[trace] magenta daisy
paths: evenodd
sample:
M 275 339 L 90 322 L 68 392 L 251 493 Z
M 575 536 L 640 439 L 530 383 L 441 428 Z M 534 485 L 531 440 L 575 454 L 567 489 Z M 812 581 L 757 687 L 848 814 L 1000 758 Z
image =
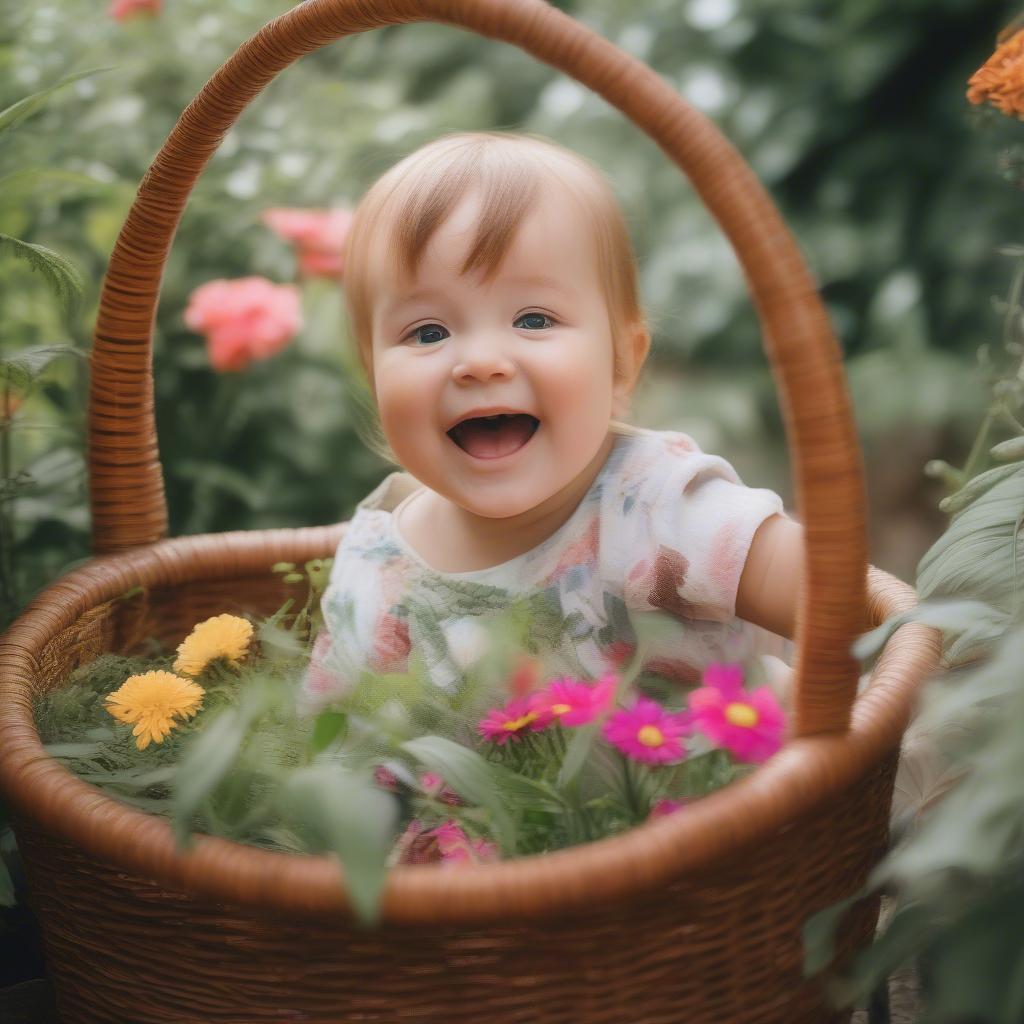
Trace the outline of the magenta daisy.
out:
M 640 697 L 630 708 L 617 711 L 605 724 L 603 732 L 606 739 L 632 759 L 650 764 L 666 764 L 682 761 L 685 756 L 685 748 L 681 739 L 689 730 L 688 715 L 680 713 L 671 713 L 650 698 Z
M 615 692 L 616 678 L 613 673 L 607 673 L 595 685 L 569 678 L 557 679 L 533 697 L 532 709 L 537 713 L 537 718 L 529 727 L 535 731 L 545 728 L 555 721 L 567 727 L 575 727 L 589 723 L 606 709 Z
M 459 825 L 450 819 L 426 834 L 435 838 L 443 862 L 451 864 L 488 862 L 498 859 L 497 846 L 482 839 L 470 839 Z
M 478 730 L 481 735 L 499 745 L 503 745 L 511 739 L 520 739 L 523 732 L 537 719 L 538 715 L 532 707 L 532 699 L 528 697 L 513 699 L 502 708 L 492 708 L 478 724 Z
M 686 801 L 667 798 L 662 798 L 655 803 L 650 812 L 649 818 L 654 819 L 667 816 L 680 810 L 686 805 Z
M 740 761 L 751 763 L 763 763 L 781 748 L 785 729 L 785 715 L 773 691 L 767 685 L 748 693 L 743 688 L 743 671 L 740 665 L 712 664 L 706 669 L 703 676 L 704 685 L 689 694 L 689 703 L 694 728 L 704 733 L 713 743 L 727 750 Z

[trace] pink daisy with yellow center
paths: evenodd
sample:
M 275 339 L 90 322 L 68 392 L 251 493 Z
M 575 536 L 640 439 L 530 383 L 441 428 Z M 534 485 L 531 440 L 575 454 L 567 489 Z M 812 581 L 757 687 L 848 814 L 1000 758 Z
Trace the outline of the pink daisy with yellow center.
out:
M 669 712 L 658 703 L 648 698 L 640 697 L 630 708 L 618 711 L 605 723 L 603 733 L 605 738 L 630 758 L 649 764 L 666 764 L 681 761 L 685 756 L 685 748 L 681 738 L 689 732 L 689 720 L 686 714 Z
M 537 713 L 537 719 L 529 726 L 534 731 L 544 729 L 554 721 L 568 727 L 582 726 L 590 722 L 606 709 L 615 692 L 616 678 L 613 673 L 608 673 L 595 684 L 569 678 L 557 679 L 533 697 L 532 709 Z
M 512 700 L 503 707 L 491 709 L 478 725 L 478 732 L 487 739 L 502 746 L 512 739 L 520 739 L 522 734 L 537 720 L 538 714 L 532 707 L 532 698 L 525 697 Z
M 703 672 L 703 686 L 689 693 L 689 704 L 694 729 L 701 731 L 715 744 L 727 750 L 740 761 L 751 763 L 763 763 L 781 748 L 785 729 L 785 715 L 773 691 L 766 685 L 748 693 L 743 688 L 743 671 L 740 665 L 712 664 Z

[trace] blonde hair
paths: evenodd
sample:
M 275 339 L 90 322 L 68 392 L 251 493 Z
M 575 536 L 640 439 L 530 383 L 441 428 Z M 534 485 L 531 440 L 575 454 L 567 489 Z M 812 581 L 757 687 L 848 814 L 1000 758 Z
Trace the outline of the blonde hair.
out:
M 552 176 L 579 202 L 593 232 L 601 279 L 609 310 L 615 355 L 614 378 L 629 376 L 633 386 L 640 368 L 630 348 L 639 336 L 641 365 L 651 341 L 647 321 L 640 304 L 635 255 L 621 210 L 607 180 L 590 161 L 539 136 L 504 132 L 463 132 L 446 135 L 417 149 L 387 171 L 371 186 L 355 209 L 346 244 L 344 288 L 350 331 L 367 386 L 364 394 L 352 394 L 369 421 L 357 425 L 365 443 L 386 461 L 399 465 L 384 436 L 373 398 L 370 249 L 381 241 L 390 260 L 389 272 L 412 277 L 432 236 L 470 190 L 479 190 L 483 199 L 476 235 L 460 272 L 482 271 L 485 282 L 495 275 L 521 223 Z M 634 427 L 612 419 L 608 427 L 615 433 L 637 433 Z

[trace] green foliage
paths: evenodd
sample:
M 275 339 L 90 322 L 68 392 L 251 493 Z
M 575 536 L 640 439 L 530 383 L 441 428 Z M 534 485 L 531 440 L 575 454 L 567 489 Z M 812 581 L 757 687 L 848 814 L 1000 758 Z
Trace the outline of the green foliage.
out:
M 1024 263 L 1020 263 L 1005 307 L 1001 360 L 988 359 L 992 400 L 964 467 L 931 466 L 930 472 L 955 488 L 940 506 L 952 516 L 948 528 L 921 560 L 917 579 L 922 604 L 861 637 L 853 651 L 860 658 L 876 653 L 901 624 L 917 621 L 943 630 L 945 671 L 926 685 L 913 732 L 928 744 L 928 762 L 915 768 L 953 786 L 948 792 L 935 788 L 909 831 L 875 870 L 864 892 L 811 918 L 805 929 L 807 973 L 818 973 L 831 963 L 833 931 L 852 902 L 872 892 L 887 892 L 895 899 L 896 912 L 874 943 L 860 954 L 834 986 L 837 999 L 847 1004 L 872 992 L 896 967 L 918 963 L 927 999 L 922 1024 L 1014 1024 L 1024 1014 L 1024 949 L 1019 940 L 1020 913 L 1024 907 L 1024 743 L 1024 690 L 1019 669 L 1024 655 L 1024 612 L 1019 589 L 1019 540 L 1024 518 L 1024 427 L 1019 418 L 1024 402 L 1024 379 L 1020 368 L 1024 350 Z M 994 430 L 1010 431 L 1016 436 L 991 444 Z M 1008 252 L 1020 262 L 1022 250 L 1016 246 Z M 905 748 L 904 757 L 921 754 Z
M 103 68 L 86 70 L 65 76 L 53 85 L 45 89 L 23 98 L 0 112 L 0 134 L 10 130 L 42 108 L 52 94 L 70 84 L 109 69 Z
M 500 783 L 500 776 L 493 772 L 489 763 L 478 753 L 462 745 L 438 736 L 424 736 L 404 743 L 400 747 L 429 770 L 438 773 L 453 790 L 467 802 L 480 805 L 490 812 L 494 833 L 499 839 L 503 850 L 511 854 L 517 851 L 517 838 L 515 824 L 507 809 Z M 532 800 L 535 794 L 530 792 L 528 799 Z
M 7 247 L 17 256 L 27 261 L 33 270 L 40 273 L 59 299 L 66 314 L 73 313 L 75 305 L 81 296 L 83 285 L 80 275 L 70 260 L 58 253 L 42 245 L 25 242 L 7 235 L 0 234 L 0 249 Z
M 317 764 L 298 769 L 289 776 L 282 793 L 281 806 L 288 819 L 313 832 L 322 848 L 335 852 L 345 868 L 348 893 L 358 918 L 365 923 L 373 923 L 379 916 L 379 898 L 387 875 L 387 856 L 394 841 L 398 822 L 398 805 L 392 797 L 373 784 L 369 778 L 343 772 L 333 765 Z

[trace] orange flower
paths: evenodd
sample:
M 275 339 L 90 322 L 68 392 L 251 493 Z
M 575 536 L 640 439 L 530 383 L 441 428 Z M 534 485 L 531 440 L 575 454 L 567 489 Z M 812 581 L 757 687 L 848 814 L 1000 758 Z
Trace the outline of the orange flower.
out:
M 0 390 L 0 420 L 12 420 L 22 405 L 23 397 L 11 390 Z
M 981 68 L 972 75 L 968 82 L 967 98 L 972 104 L 979 105 L 987 101 L 1000 110 L 1004 114 L 1024 119 L 1024 30 L 1018 30 L 1001 43 Z

